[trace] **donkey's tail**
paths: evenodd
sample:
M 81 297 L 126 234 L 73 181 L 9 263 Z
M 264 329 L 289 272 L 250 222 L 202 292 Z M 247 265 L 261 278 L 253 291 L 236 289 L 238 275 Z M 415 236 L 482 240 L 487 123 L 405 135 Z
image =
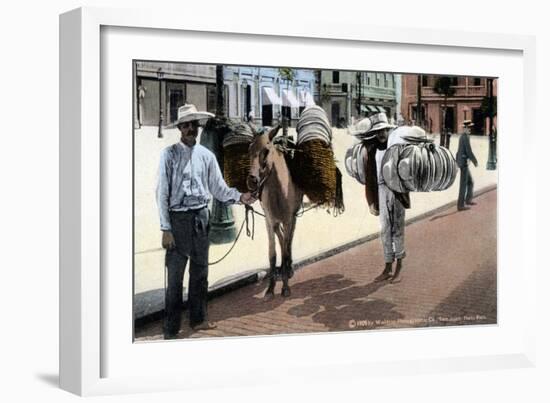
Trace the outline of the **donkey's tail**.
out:
M 341 214 L 345 211 L 345 207 L 343 198 L 342 179 L 342 175 L 337 166 L 336 169 L 336 187 L 334 204 L 334 208 L 333 212 L 334 216 Z

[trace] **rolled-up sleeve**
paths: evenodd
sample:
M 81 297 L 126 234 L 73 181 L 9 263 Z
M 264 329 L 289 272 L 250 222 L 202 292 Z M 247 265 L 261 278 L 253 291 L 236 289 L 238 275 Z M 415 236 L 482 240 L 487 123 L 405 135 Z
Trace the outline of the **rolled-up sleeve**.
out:
M 156 190 L 156 196 L 160 219 L 160 228 L 164 231 L 170 231 L 171 229 L 169 213 L 170 193 L 170 187 L 171 169 L 169 165 L 168 154 L 167 150 L 164 150 L 161 154 L 159 166 L 157 189 Z
M 208 182 L 209 190 L 213 197 L 222 202 L 227 203 L 237 203 L 240 201 L 241 193 L 237 189 L 229 187 L 224 180 L 220 169 L 216 159 L 214 158 L 210 158 L 208 169 Z

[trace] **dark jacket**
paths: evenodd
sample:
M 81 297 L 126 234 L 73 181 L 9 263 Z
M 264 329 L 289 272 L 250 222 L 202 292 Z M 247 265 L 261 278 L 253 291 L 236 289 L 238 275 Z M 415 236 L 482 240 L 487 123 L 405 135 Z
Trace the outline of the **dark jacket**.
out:
M 456 157 L 456 161 L 459 168 L 463 168 L 467 167 L 468 161 L 469 159 L 477 166 L 477 160 L 471 148 L 470 139 L 469 134 L 463 133 L 459 139 L 459 143 L 457 152 Z
M 367 151 L 364 162 L 366 183 L 365 186 L 365 196 L 368 204 L 371 210 L 379 211 L 378 176 L 375 157 L 378 143 L 377 140 L 366 142 L 367 147 Z M 403 204 L 404 208 L 409 209 L 410 207 L 410 193 L 400 193 L 394 191 L 395 197 Z

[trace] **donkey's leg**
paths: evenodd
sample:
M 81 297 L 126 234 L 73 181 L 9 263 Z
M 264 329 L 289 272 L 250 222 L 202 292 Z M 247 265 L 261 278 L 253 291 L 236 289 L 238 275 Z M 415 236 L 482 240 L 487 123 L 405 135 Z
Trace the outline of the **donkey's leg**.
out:
M 286 237 L 285 242 L 286 240 L 286 251 L 287 259 L 285 268 L 289 279 L 293 277 L 294 272 L 293 268 L 292 251 L 292 245 L 293 239 L 296 223 L 296 217 L 297 216 L 293 215 L 290 220 Z
M 266 224 L 268 236 L 268 245 L 269 261 L 270 269 L 268 275 L 269 281 L 269 285 L 264 296 L 265 299 L 271 299 L 274 295 L 274 290 L 276 282 L 276 257 L 275 240 L 275 236 L 272 224 L 266 219 Z
M 281 272 L 283 284 L 282 290 L 282 294 L 285 298 L 290 295 L 290 289 L 288 285 L 288 273 L 287 269 L 288 263 L 288 252 L 287 248 L 286 235 L 287 235 L 284 231 L 283 225 L 279 224 L 274 227 L 275 233 L 278 238 L 281 251 Z

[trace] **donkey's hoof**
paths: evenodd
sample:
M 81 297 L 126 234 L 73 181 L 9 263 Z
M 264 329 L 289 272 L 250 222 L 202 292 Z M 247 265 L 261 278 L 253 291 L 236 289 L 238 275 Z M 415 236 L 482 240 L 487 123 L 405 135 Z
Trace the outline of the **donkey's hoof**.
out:
M 289 287 L 285 288 L 283 288 L 281 294 L 284 297 L 289 297 L 291 295 L 291 291 Z
M 274 298 L 274 294 L 272 290 L 271 292 L 266 292 L 264 296 L 264 301 L 269 301 L 273 299 Z

